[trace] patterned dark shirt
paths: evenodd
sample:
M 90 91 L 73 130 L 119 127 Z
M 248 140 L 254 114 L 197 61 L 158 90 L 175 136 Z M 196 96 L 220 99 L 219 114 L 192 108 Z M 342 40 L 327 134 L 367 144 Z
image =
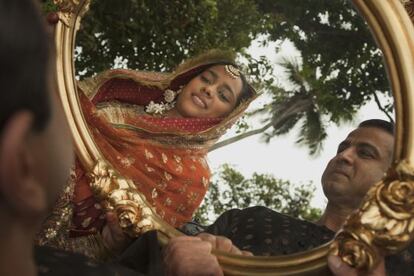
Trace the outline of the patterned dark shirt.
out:
M 311 249 L 319 246 L 331 240 L 334 236 L 334 232 L 325 227 L 306 221 L 301 220 L 285 215 L 279 213 L 265 207 L 256 206 L 244 209 L 232 209 L 222 214 L 211 226 L 207 227 L 206 232 L 216 235 L 224 236 L 232 240 L 235 245 L 241 249 L 251 251 L 254 255 L 265 256 L 273 256 L 291 254 Z M 398 254 L 386 257 L 386 270 L 388 275 L 409 276 L 414 275 L 414 244 L 411 244 L 408 248 Z
M 238 248 L 252 252 L 254 255 L 267 256 L 271 256 L 291 254 L 311 249 L 330 241 L 333 237 L 334 233 L 324 226 L 320 226 L 313 223 L 292 218 L 292 217 L 275 212 L 265 207 L 256 206 L 244 209 L 245 210 L 235 209 L 229 210 L 220 216 L 213 225 L 209 226 L 205 231 L 212 234 L 224 236 L 230 239 Z

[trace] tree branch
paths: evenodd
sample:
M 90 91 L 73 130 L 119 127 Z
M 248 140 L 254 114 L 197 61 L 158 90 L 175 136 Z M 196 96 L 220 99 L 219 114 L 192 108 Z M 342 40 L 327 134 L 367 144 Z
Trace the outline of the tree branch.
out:
M 269 123 L 262 127 L 254 130 L 249 131 L 214 144 L 209 150 L 210 152 L 224 146 L 231 144 L 240 140 L 254 135 L 259 134 L 265 131 L 272 126 L 276 129 L 280 128 L 283 123 L 290 117 L 304 111 L 311 105 L 311 100 L 308 98 L 297 100 L 296 98 L 289 107 L 283 109 L 283 111 L 279 110 L 282 114 L 278 117 L 273 116 L 273 119 Z
M 267 123 L 264 127 L 249 131 L 230 138 L 217 143 L 212 146 L 209 150 L 209 152 L 210 152 L 221 147 L 231 144 L 240 140 L 263 132 L 273 125 L 273 122 Z
M 378 97 L 376 93 L 374 91 L 373 95 L 376 103 L 379 109 L 389 118 L 390 122 L 394 123 L 394 120 L 393 119 L 386 109 L 382 106 Z

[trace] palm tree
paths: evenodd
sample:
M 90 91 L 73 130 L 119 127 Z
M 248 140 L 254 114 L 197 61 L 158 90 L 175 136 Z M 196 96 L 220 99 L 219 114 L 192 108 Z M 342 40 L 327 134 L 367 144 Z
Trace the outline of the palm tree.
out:
M 326 124 L 323 119 L 327 115 L 331 115 L 336 122 L 347 121 L 351 120 L 355 110 L 350 110 L 344 109 L 339 116 L 336 114 L 330 114 L 329 108 L 320 105 L 320 99 L 332 93 L 328 91 L 322 80 L 316 77 L 316 71 L 305 63 L 301 67 L 297 60 L 284 60 L 280 65 L 284 68 L 292 88 L 284 88 L 280 85 L 275 85 L 267 87 L 265 92 L 272 97 L 272 102 L 248 114 L 248 116 L 263 115 L 269 115 L 262 121 L 264 125 L 259 128 L 245 132 L 215 144 L 210 150 L 211 151 L 230 144 L 253 135 L 262 134 L 267 142 L 276 136 L 288 133 L 293 127 L 299 123 L 301 124 L 297 142 L 308 147 L 311 155 L 318 153 L 322 147 L 322 143 L 327 136 L 326 131 Z

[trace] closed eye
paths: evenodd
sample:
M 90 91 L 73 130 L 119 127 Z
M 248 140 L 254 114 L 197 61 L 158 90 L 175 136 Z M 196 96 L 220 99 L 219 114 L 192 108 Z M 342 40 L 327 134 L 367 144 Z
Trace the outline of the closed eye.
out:
M 359 149 L 358 151 L 358 155 L 362 158 L 367 159 L 371 159 L 375 158 L 375 154 L 369 150 L 362 148 L 364 149 Z
M 380 158 L 380 151 L 373 145 L 369 143 L 366 143 L 362 142 L 364 143 L 359 143 L 357 146 L 357 151 L 358 155 L 362 158 L 369 159 L 375 159 Z
M 221 99 L 226 102 L 230 103 L 230 101 L 228 97 L 227 97 L 225 92 L 222 90 L 221 91 L 220 89 L 219 94 L 220 99 Z
M 211 81 L 205 76 L 201 75 L 200 77 L 203 82 L 207 84 L 211 84 Z

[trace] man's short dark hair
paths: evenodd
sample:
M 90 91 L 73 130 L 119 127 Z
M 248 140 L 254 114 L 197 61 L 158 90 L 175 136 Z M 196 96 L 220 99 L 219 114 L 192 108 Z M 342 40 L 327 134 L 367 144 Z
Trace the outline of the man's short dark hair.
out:
M 0 133 L 5 124 L 12 115 L 21 110 L 27 110 L 33 113 L 35 117 L 34 126 L 36 130 L 42 129 L 47 123 L 50 112 L 47 77 L 48 73 L 49 59 L 49 44 L 45 28 L 35 3 L 31 0 L 0 0 L 0 115 Z
M 362 122 L 357 126 L 360 127 L 373 127 L 381 129 L 387 132 L 392 135 L 394 135 L 394 124 L 391 122 L 380 119 L 369 119 L 371 120 L 366 120 Z

